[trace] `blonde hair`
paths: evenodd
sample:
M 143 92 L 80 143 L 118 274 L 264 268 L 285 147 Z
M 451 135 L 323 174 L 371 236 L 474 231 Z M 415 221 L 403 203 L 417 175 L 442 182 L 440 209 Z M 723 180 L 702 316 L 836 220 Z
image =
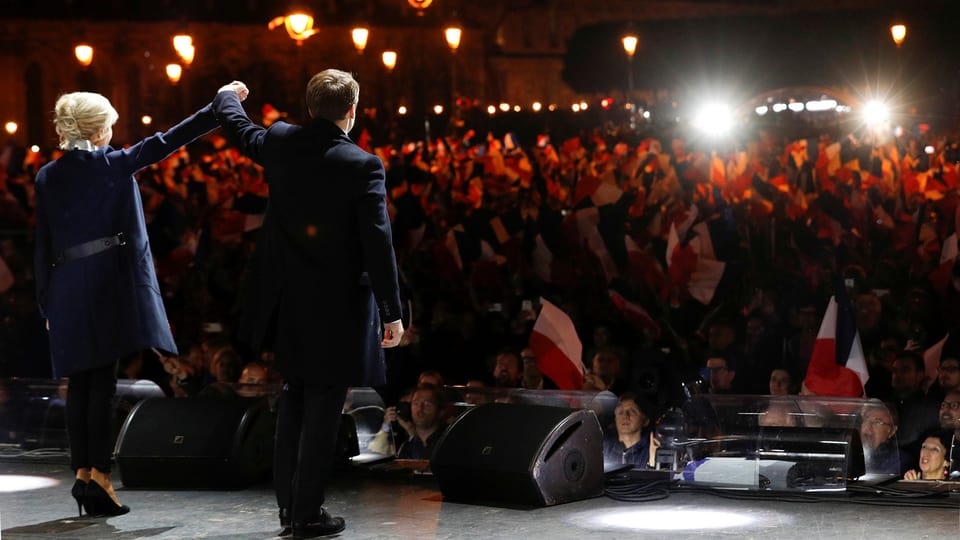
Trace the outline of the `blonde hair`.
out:
M 85 92 L 75 92 L 62 95 L 57 101 L 55 107 L 55 128 L 60 140 L 60 148 L 67 148 L 71 141 L 76 142 L 92 139 L 97 133 L 110 127 L 118 120 L 118 114 L 107 98 L 97 93 Z

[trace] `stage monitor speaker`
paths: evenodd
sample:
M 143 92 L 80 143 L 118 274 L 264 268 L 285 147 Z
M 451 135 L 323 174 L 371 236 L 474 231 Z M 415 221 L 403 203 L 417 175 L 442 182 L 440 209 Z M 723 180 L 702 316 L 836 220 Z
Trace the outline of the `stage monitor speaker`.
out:
M 228 398 L 196 397 L 192 398 L 152 398 L 139 402 L 130 412 L 121 428 L 116 447 L 116 460 L 124 486 L 134 488 L 145 487 L 207 489 L 239 489 L 266 478 L 271 470 L 275 420 L 264 398 Z
M 526 507 L 547 506 L 598 496 L 603 493 L 603 465 L 602 432 L 595 413 L 589 410 L 533 405 L 490 403 L 467 410 L 453 423 L 439 441 L 431 462 L 431 469 L 438 482 L 444 498 L 455 501 Z

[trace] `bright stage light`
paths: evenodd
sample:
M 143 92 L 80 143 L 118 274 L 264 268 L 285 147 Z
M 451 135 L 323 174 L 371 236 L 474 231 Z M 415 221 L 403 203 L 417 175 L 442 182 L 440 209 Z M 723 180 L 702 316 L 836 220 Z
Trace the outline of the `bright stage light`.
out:
M 6 493 L 39 489 L 54 486 L 60 484 L 57 480 L 50 478 L 37 476 L 15 475 L 0 475 L 0 493 Z
M 733 126 L 733 117 L 730 108 L 725 105 L 717 103 L 704 105 L 693 117 L 693 125 L 699 130 L 711 136 L 722 136 L 730 132 Z
M 747 526 L 755 524 L 756 518 L 746 514 L 719 510 L 667 508 L 655 509 L 614 511 L 587 517 L 582 514 L 578 515 L 578 521 L 585 520 L 583 524 L 592 527 L 614 528 L 632 530 L 677 531 L 705 530 Z
M 755 110 L 756 114 L 760 116 L 767 114 L 768 110 L 768 106 L 759 106 L 755 108 Z
M 889 110 L 886 104 L 879 101 L 874 100 L 868 102 L 863 109 L 863 118 L 866 124 L 870 126 L 877 126 L 886 122 L 889 118 Z

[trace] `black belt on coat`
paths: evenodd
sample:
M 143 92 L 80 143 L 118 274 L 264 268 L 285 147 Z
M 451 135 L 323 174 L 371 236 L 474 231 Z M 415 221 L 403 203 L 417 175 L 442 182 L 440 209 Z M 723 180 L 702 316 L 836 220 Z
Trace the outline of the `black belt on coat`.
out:
M 125 245 L 124 233 L 119 233 L 115 235 L 96 239 L 73 246 L 65 249 L 58 254 L 55 260 L 51 263 L 51 267 L 55 267 L 64 263 L 74 260 L 90 256 L 113 248 Z

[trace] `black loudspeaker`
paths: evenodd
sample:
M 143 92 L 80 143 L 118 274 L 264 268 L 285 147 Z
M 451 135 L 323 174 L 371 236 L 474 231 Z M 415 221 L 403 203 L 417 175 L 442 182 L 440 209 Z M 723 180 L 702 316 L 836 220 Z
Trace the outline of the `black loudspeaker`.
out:
M 129 413 L 119 434 L 116 449 L 116 460 L 124 486 L 133 488 L 144 487 L 206 489 L 238 489 L 267 478 L 272 466 L 274 418 L 264 398 L 199 398 L 152 398 L 139 402 Z
M 553 505 L 601 495 L 603 491 L 603 457 L 601 428 L 594 411 L 545 406 L 492 403 L 476 407 L 465 412 L 451 425 L 439 441 L 431 462 L 431 468 L 445 499 L 464 502 L 488 503 L 530 507 Z

